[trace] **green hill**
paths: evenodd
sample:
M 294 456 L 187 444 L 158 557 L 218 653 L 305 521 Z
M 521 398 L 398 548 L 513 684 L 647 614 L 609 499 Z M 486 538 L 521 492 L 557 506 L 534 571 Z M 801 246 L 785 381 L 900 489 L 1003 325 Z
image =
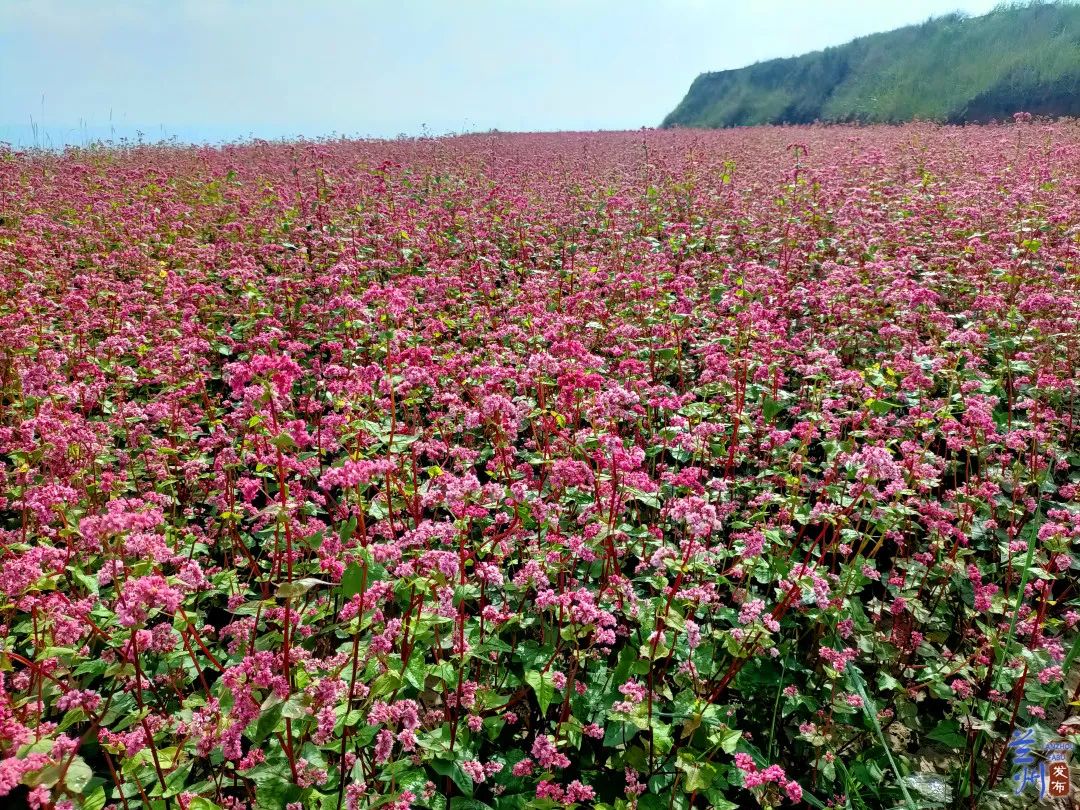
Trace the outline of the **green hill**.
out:
M 960 123 L 1004 119 L 1021 110 L 1037 115 L 1080 116 L 1080 5 L 1069 3 L 1035 3 L 1002 7 L 984 16 L 972 17 L 956 14 L 931 19 L 924 23 L 856 39 L 846 44 L 792 58 L 770 60 L 739 69 L 698 75 L 682 102 L 664 119 L 663 126 L 718 127 L 772 123 L 806 123 L 817 121 L 901 122 L 918 118 Z

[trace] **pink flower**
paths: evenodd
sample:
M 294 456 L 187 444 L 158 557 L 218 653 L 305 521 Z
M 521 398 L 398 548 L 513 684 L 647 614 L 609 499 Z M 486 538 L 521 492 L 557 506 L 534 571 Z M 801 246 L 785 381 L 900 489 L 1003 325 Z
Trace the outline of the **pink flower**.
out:
M 685 625 L 685 629 L 688 647 L 692 650 L 700 646 L 701 640 L 701 633 L 699 625 L 691 619 L 687 619 Z
M 573 780 L 567 787 L 564 799 L 567 803 L 583 802 L 590 801 L 595 798 L 595 791 L 590 787 L 577 780 Z
M 744 604 L 740 611 L 738 619 L 740 623 L 744 625 L 749 624 L 756 620 L 760 615 L 765 606 L 764 600 L 759 599 L 755 599 Z
M 839 673 L 843 673 L 846 668 L 847 663 L 857 658 L 858 654 L 857 650 L 850 648 L 839 651 L 826 647 L 821 647 L 819 650 L 819 655 L 823 661 L 829 664 Z
M 795 780 L 789 780 L 784 783 L 784 789 L 787 796 L 792 802 L 797 803 L 802 802 L 803 791 L 800 785 Z
M 1037 676 L 1040 684 L 1045 685 L 1053 681 L 1060 681 L 1063 677 L 1063 672 L 1061 666 L 1053 665 L 1040 670 Z
M 394 743 L 394 736 L 390 731 L 383 729 L 378 734 L 376 738 L 375 753 L 375 761 L 381 764 L 389 761 Z
M 122 591 L 116 606 L 117 617 L 120 624 L 126 627 L 133 627 L 146 621 L 149 612 L 156 609 L 170 615 L 174 614 L 180 606 L 182 599 L 181 592 L 169 585 L 161 575 L 151 575 L 128 581 Z
M 542 768 L 565 768 L 570 766 L 570 759 L 557 751 L 551 737 L 546 735 L 538 735 L 534 741 L 531 750 L 533 756 Z
M 965 700 L 970 699 L 974 691 L 972 685 L 964 679 L 956 678 L 948 684 L 958 696 Z
M 474 783 L 480 783 L 484 781 L 486 776 L 483 765 L 479 761 L 473 760 L 462 762 L 461 767 Z
M 521 777 L 527 776 L 532 773 L 534 766 L 533 760 L 526 758 L 515 763 L 511 769 L 512 776 Z

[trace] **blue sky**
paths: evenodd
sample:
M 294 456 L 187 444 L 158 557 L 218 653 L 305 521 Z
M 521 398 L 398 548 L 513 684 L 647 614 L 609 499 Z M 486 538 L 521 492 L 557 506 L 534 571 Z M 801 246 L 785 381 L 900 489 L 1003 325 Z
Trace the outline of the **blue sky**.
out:
M 0 0 L 0 140 L 24 145 L 78 143 L 98 137 L 172 137 L 195 141 L 260 137 L 343 135 L 393 136 L 483 130 L 624 129 L 655 125 L 678 102 L 696 74 L 813 50 L 955 10 L 978 14 L 991 10 L 995 0 L 454 0 Z

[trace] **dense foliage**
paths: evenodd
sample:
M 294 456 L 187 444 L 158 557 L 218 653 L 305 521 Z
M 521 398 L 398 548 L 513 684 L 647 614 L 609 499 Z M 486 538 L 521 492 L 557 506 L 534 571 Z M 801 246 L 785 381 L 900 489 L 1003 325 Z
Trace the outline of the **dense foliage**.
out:
M 1002 7 L 987 15 L 970 19 L 958 14 L 931 19 L 924 23 L 854 40 L 844 45 L 792 58 L 770 60 L 739 69 L 701 74 L 692 84 L 685 98 L 664 121 L 665 126 L 719 127 L 771 123 L 812 123 L 816 121 L 898 122 L 919 119 L 957 123 L 1005 120 L 1018 108 L 1046 116 L 1080 116 L 1080 5 L 1069 3 L 1030 3 Z
M 544 135 L 182 148 L 159 146 L 0 155 L 0 797 L 36 808 L 644 808 L 1008 806 L 1012 790 L 1006 739 L 1019 726 L 1076 740 L 1080 511 L 1077 380 L 1080 363 L 1080 127 L 1029 123 L 1018 124 Z

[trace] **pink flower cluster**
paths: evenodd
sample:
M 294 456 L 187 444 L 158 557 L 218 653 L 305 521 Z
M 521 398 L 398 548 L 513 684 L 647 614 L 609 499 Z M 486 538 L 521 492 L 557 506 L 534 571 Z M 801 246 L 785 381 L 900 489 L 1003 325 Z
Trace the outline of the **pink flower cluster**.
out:
M 734 758 L 736 767 L 743 773 L 743 783 L 746 788 L 756 788 L 769 783 L 776 783 L 781 786 L 790 800 L 795 803 L 801 802 L 803 793 L 802 789 L 798 782 L 788 779 L 783 768 L 778 765 L 771 765 L 763 770 L 759 770 L 752 757 L 745 753 L 737 753 Z

